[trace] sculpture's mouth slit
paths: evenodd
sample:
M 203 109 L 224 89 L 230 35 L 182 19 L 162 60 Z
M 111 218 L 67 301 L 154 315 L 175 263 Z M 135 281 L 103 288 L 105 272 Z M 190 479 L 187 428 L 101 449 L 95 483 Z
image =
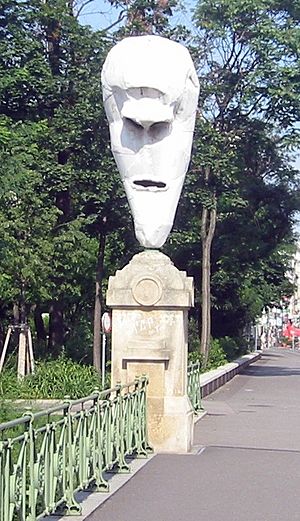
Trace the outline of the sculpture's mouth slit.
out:
M 138 187 L 146 188 L 150 188 L 165 189 L 166 187 L 166 183 L 160 181 L 156 181 L 150 180 L 144 179 L 146 180 L 139 180 L 133 181 L 133 184 Z

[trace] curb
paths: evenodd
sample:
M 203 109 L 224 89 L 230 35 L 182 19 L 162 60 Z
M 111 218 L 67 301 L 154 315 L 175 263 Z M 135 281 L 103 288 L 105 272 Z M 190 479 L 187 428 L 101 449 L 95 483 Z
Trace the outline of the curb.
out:
M 202 374 L 200 377 L 201 397 L 203 398 L 209 395 L 222 386 L 243 370 L 252 363 L 258 361 L 261 357 L 261 351 L 256 351 L 256 352 L 249 354 L 243 356 L 233 362 L 224 365 L 218 368 Z

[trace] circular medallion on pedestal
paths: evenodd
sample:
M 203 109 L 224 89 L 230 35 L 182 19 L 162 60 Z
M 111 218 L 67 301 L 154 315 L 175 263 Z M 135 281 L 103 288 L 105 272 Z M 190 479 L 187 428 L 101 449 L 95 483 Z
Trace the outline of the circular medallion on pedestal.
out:
M 148 276 L 142 278 L 137 281 L 132 289 L 132 294 L 134 299 L 140 304 L 144 306 L 152 306 L 156 304 L 160 299 L 162 295 L 162 287 L 160 282 L 152 277 Z

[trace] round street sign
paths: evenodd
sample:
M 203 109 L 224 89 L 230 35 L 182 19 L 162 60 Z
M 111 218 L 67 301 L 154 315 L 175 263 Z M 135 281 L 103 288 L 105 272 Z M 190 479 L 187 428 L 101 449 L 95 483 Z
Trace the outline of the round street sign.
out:
M 105 334 L 106 332 L 106 334 L 111 332 L 111 317 L 109 313 L 107 312 L 105 312 L 102 316 L 101 321 L 102 325 L 102 329 Z

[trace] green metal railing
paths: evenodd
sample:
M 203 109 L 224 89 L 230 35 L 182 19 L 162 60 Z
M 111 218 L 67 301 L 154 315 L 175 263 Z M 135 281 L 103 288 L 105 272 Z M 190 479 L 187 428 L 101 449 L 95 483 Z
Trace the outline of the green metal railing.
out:
M 201 393 L 200 380 L 201 366 L 199 362 L 194 363 L 189 363 L 187 370 L 188 394 L 189 398 L 195 412 L 197 413 L 201 408 Z
M 114 388 L 102 392 L 96 391 L 90 396 L 75 400 L 66 400 L 63 404 L 35 414 L 27 412 L 20 418 L 0 425 L 0 521 L 34 521 L 45 515 L 58 512 L 80 515 L 81 509 L 74 496 L 77 491 L 91 489 L 98 491 L 108 491 L 108 484 L 103 473 L 117 470 L 121 472 L 129 472 L 126 456 L 134 455 L 146 458 L 149 451 L 147 435 L 146 398 L 147 378 L 143 377 L 126 386 L 118 385 Z

